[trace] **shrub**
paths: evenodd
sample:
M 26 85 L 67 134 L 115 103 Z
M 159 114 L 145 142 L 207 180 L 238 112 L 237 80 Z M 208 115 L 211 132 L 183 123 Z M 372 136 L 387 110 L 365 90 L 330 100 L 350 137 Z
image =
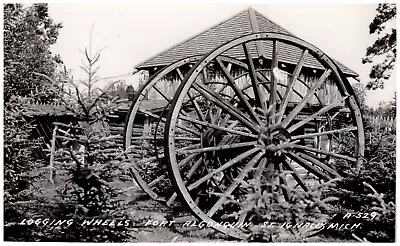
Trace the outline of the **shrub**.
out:
M 233 203 L 241 207 L 239 212 L 227 216 L 230 217 L 240 217 L 241 214 L 246 213 L 254 226 L 249 228 L 250 236 L 245 240 L 253 242 L 270 242 L 286 240 L 289 234 L 290 240 L 300 241 L 305 240 L 310 231 L 300 229 L 308 223 L 322 226 L 329 203 L 336 199 L 333 197 L 321 197 L 322 192 L 332 186 L 337 181 L 336 179 L 320 184 L 316 184 L 313 186 L 309 186 L 309 190 L 305 191 L 299 187 L 296 188 L 291 186 L 280 184 L 276 182 L 269 182 L 263 179 L 252 179 L 247 182 L 241 181 L 242 188 L 248 191 L 243 201 L 236 201 L 230 198 Z M 273 180 L 277 180 L 280 177 L 284 177 L 291 173 L 287 171 L 280 173 L 276 170 L 273 176 Z M 262 192 L 257 192 L 257 187 L 264 187 Z M 266 225 L 265 222 L 273 226 Z M 322 228 L 313 228 L 318 230 Z
M 62 140 L 61 147 L 54 152 L 54 162 L 50 163 L 49 167 L 50 172 L 56 171 L 57 175 L 49 175 L 52 182 L 57 181 L 62 185 L 53 186 L 44 191 L 49 195 L 41 198 L 47 206 L 45 211 L 33 207 L 31 210 L 33 218 L 37 217 L 58 221 L 70 220 L 74 222 L 67 226 L 47 226 L 39 228 L 39 232 L 34 235 L 33 240 L 40 241 L 122 242 L 130 239 L 132 223 L 128 216 L 123 198 L 118 189 L 114 188 L 113 182 L 116 182 L 121 175 L 125 158 L 121 148 L 114 141 L 115 136 L 111 136 L 107 131 L 107 119 L 119 105 L 121 101 L 108 95 L 107 89 L 103 91 L 94 85 L 100 81 L 95 76 L 97 71 L 96 67 L 100 56 L 100 52 L 93 55 L 85 51 L 87 66 L 82 68 L 88 73 L 88 80 L 78 84 L 71 79 L 64 78 L 62 85 L 43 74 L 35 74 L 49 80 L 53 84 L 58 86 L 63 92 L 57 99 L 61 105 L 72 114 L 73 123 L 56 122 L 58 138 Z M 99 225 L 82 225 L 83 220 L 89 221 L 93 219 L 105 221 Z M 112 219 L 123 224 L 119 226 L 114 224 L 108 225 Z
M 32 184 L 39 176 L 33 176 L 31 172 L 36 168 L 40 167 L 41 163 L 37 162 L 34 157 L 34 151 L 39 147 L 40 139 L 34 140 L 30 138 L 33 128 L 32 123 L 27 121 L 22 114 L 24 105 L 23 98 L 19 97 L 10 97 L 9 101 L 5 103 L 4 108 L 4 230 L 5 240 L 17 240 L 21 236 L 16 229 L 16 224 L 21 221 L 25 215 L 26 209 L 26 204 L 30 202 L 32 198 Z M 25 231 L 28 235 L 30 232 Z
M 61 211 L 72 219 L 77 220 L 106 219 L 110 220 L 129 221 L 129 217 L 125 213 L 124 203 L 117 189 L 113 188 L 112 184 L 122 173 L 122 164 L 125 160 L 121 148 L 114 141 L 115 137 L 107 133 L 107 118 L 119 106 L 120 100 L 108 96 L 108 90 L 98 92 L 94 85 L 100 81 L 95 78 L 97 64 L 100 57 L 100 53 L 93 55 L 85 51 L 87 66 L 82 68 L 88 73 L 88 80 L 83 83 L 86 87 L 84 91 L 70 79 L 69 83 L 74 87 L 74 94 L 69 92 L 62 98 L 63 106 L 70 110 L 78 121 L 77 125 L 59 123 L 62 133 L 63 146 L 55 152 L 55 160 L 60 159 L 58 163 L 58 169 L 66 171 L 66 178 L 65 185 L 57 190 L 58 194 L 62 201 Z M 68 233 L 63 235 L 62 240 L 71 241 L 117 242 L 129 240 L 129 226 L 83 226 L 75 224 L 68 228 Z M 82 148 L 72 148 L 71 145 L 77 145 Z
M 323 231 L 323 235 L 331 237 L 338 237 L 347 239 L 356 237 L 365 238 L 369 241 L 384 242 L 394 242 L 395 236 L 395 186 L 396 178 L 395 129 L 391 130 L 382 125 L 372 125 L 369 121 L 365 121 L 366 141 L 365 159 L 359 171 L 351 166 L 344 163 L 335 167 L 344 178 L 337 186 L 329 190 L 325 195 L 338 197 L 338 201 L 334 203 L 330 212 L 332 219 L 327 223 L 362 223 L 362 226 L 353 231 L 337 230 L 332 229 Z M 354 217 L 343 219 L 347 213 L 354 214 L 361 213 L 369 216 L 362 216 L 362 218 Z M 377 216 L 370 215 L 375 212 Z

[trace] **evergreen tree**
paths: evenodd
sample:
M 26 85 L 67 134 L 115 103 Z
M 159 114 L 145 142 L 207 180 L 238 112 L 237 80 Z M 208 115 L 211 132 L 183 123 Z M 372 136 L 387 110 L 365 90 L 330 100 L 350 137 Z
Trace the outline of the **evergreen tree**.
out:
M 370 34 L 380 35 L 375 42 L 371 46 L 367 48 L 366 56 L 362 60 L 363 63 L 374 63 L 374 61 L 379 60 L 379 63 L 374 64 L 369 75 L 370 79 L 367 85 L 368 89 L 384 89 L 384 82 L 389 79 L 394 68 L 396 60 L 396 29 L 392 28 L 388 32 L 388 23 L 396 18 L 396 4 L 390 4 L 386 3 L 384 4 L 379 4 L 376 10 L 377 14 L 370 24 L 369 29 Z

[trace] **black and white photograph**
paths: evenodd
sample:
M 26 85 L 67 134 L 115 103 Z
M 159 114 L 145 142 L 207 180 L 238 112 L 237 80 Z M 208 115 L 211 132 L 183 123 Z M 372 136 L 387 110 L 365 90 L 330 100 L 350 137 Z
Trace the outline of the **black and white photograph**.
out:
M 2 141 L 3 242 L 216 243 L 220 242 L 241 243 L 345 243 L 396 242 L 396 103 L 397 3 L 335 3 L 209 2 L 61 2 L 51 1 L 47 3 L 11 2 L 3 3 L 3 26 Z

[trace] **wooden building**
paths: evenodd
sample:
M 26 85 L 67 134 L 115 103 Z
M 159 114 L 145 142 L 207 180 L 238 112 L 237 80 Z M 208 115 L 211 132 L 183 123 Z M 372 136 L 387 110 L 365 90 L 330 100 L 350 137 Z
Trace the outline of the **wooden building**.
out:
M 189 57 L 205 55 L 217 47 L 233 39 L 256 32 L 274 32 L 294 36 L 294 35 L 251 8 L 249 8 L 233 16 L 155 55 L 135 66 L 137 70 L 144 71 L 148 78 L 164 68 L 170 64 Z M 57 120 L 66 121 L 71 120 L 63 110 L 56 109 L 52 106 L 36 105 L 30 116 L 36 118 L 39 123 L 38 132 L 45 137 L 47 143 L 51 139 L 52 123 Z M 279 66 L 280 82 L 285 85 L 290 75 L 293 71 L 301 55 L 301 50 L 293 46 L 282 45 Z M 309 55 L 305 59 L 299 79 L 305 83 L 296 83 L 294 89 L 303 95 L 307 90 L 306 85 L 314 82 L 323 72 L 323 66 L 313 57 Z M 126 116 L 129 110 L 129 103 L 121 106 L 109 123 L 110 134 L 119 135 L 121 144 Z M 181 81 L 175 69 L 155 85 L 162 92 L 169 97 L 173 97 Z M 142 109 L 152 112 L 162 112 L 167 102 L 154 90 L 149 92 L 141 106 Z M 259 47 L 254 45 L 250 47 L 256 66 L 263 66 L 270 67 L 272 56 L 272 42 L 263 42 L 263 48 L 266 64 L 257 63 Z M 339 94 L 335 86 L 330 86 L 329 80 L 322 90 L 318 90 L 318 97 L 322 99 L 324 105 L 337 101 Z M 135 120 L 134 128 L 137 128 L 137 135 L 142 135 L 149 126 L 150 117 L 140 114 Z M 357 78 L 358 74 L 339 62 L 334 61 L 346 77 Z M 240 60 L 246 59 L 243 52 L 234 49 L 228 51 L 225 55 Z M 208 76 L 214 80 L 222 79 L 221 72 L 215 65 L 215 69 L 208 69 Z M 232 65 L 231 69 L 232 73 L 238 75 L 243 72 L 241 67 Z M 248 83 L 249 76 L 245 76 L 238 81 L 239 86 Z M 290 102 L 294 103 L 300 99 L 293 92 Z M 190 69 L 189 65 L 181 67 L 183 73 Z M 265 71 L 267 77 L 271 71 Z M 278 86 L 278 93 L 283 88 Z M 225 93 L 230 94 L 229 87 Z M 316 103 L 314 98 L 310 103 Z
M 193 36 L 173 46 L 138 64 L 135 68 L 139 70 L 146 71 L 150 77 L 158 71 L 172 63 L 189 57 L 207 54 L 215 48 L 235 38 L 258 32 L 275 32 L 293 36 L 293 34 L 281 27 L 253 9 L 249 8 L 208 29 Z M 301 55 L 301 50 L 293 46 L 284 45 L 281 48 L 279 68 L 283 85 L 287 83 L 288 75 L 292 73 Z M 299 79 L 309 84 L 316 80 L 323 73 L 323 66 L 313 57 L 309 55 L 305 59 L 303 67 Z M 174 71 L 165 77 L 162 82 L 157 83 L 158 89 L 164 92 L 167 96 L 172 97 L 180 83 L 179 75 Z M 318 95 L 322 100 L 324 105 L 337 101 L 339 94 L 335 87 L 328 82 L 323 90 L 318 90 Z M 354 78 L 359 77 L 357 73 L 345 66 L 339 62 L 335 61 L 336 65 L 344 72 L 345 76 Z M 272 54 L 272 42 L 263 42 L 266 62 L 271 62 Z M 244 60 L 245 58 L 243 51 L 233 49 L 226 52 L 227 56 L 240 60 Z M 208 77 L 215 80 L 221 79 L 220 72 L 217 68 L 208 72 Z M 148 100 L 162 99 L 159 93 L 154 92 L 148 94 Z M 300 83 L 296 83 L 294 89 L 302 93 L 306 91 L 306 87 Z M 250 48 L 254 59 L 258 59 L 257 47 L 253 44 Z M 232 67 L 231 71 L 235 74 L 240 74 L 241 67 Z M 237 84 L 246 84 L 247 77 L 243 77 Z M 289 101 L 294 102 L 298 101 L 294 93 Z M 262 65 L 266 67 L 270 67 L 267 63 Z M 189 70 L 190 66 L 185 68 Z M 268 72 L 265 73 L 269 76 Z
M 79 125 L 79 122 L 71 112 L 60 104 L 45 104 L 32 102 L 34 103 L 27 103 L 24 108 L 23 114 L 28 122 L 32 122 L 35 127 L 32 137 L 33 139 L 42 138 L 44 143 L 42 149 L 50 149 L 52 146 L 52 140 L 54 134 L 60 135 L 54 132 L 56 122 L 67 124 L 71 123 Z M 122 146 L 122 141 L 125 119 L 131 102 L 123 103 L 114 113 L 105 123 L 102 127 L 104 128 L 104 134 L 109 134 L 117 136 L 116 142 Z M 150 101 L 146 101 L 143 105 L 144 109 L 152 113 L 156 114 L 164 110 L 165 105 L 163 101 L 159 100 L 154 100 Z M 149 118 L 142 115 L 137 118 L 134 126 L 137 130 L 138 134 L 142 136 L 144 126 L 149 127 Z M 60 148 L 62 140 L 57 138 L 54 144 L 56 149 Z M 46 153 L 42 152 L 39 152 L 35 154 L 39 158 L 45 158 Z

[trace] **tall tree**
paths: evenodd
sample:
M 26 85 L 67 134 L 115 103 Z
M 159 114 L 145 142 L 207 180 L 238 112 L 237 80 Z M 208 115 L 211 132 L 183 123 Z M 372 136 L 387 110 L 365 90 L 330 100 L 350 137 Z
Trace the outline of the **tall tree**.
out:
M 47 4 L 34 4 L 28 7 L 18 4 L 3 4 L 4 16 L 4 98 L 6 102 L 13 96 L 27 96 L 33 94 L 37 100 L 44 101 L 52 97 L 48 84 L 40 77 L 34 74 L 34 72 L 44 74 L 54 79 L 58 64 L 62 63 L 60 57 L 52 54 L 49 47 L 56 42 L 59 32 L 62 27 L 61 23 L 55 23 L 49 16 Z
M 367 85 L 368 89 L 384 89 L 384 82 L 389 79 L 394 68 L 396 57 L 396 29 L 392 27 L 389 31 L 388 23 L 396 18 L 396 4 L 384 3 L 386 4 L 379 4 L 376 10 L 377 14 L 370 24 L 369 29 L 370 34 L 380 35 L 377 39 L 371 46 L 367 48 L 366 56 L 362 60 L 363 64 L 368 63 L 373 63 L 378 60 L 378 63 L 374 64 L 369 75 L 370 80 Z
M 42 163 L 34 154 L 37 148 L 40 148 L 41 138 L 32 139 L 32 134 L 34 127 L 31 121 L 24 116 L 23 112 L 29 100 L 20 96 L 26 96 L 45 102 L 55 97 L 51 86 L 33 72 L 39 72 L 53 78 L 57 76 L 57 63 L 61 63 L 60 57 L 51 55 L 49 47 L 56 42 L 61 24 L 55 24 L 48 15 L 48 9 L 46 4 L 34 4 L 28 7 L 18 4 L 4 4 L 3 8 L 4 20 L 4 52 L 4 158 L 4 230 L 7 235 L 4 239 L 15 240 L 22 237 L 30 239 L 34 235 L 33 230 L 22 229 L 17 225 L 26 214 L 26 208 L 20 205 L 32 200 L 33 189 L 32 185 L 39 175 L 32 175 L 32 171 L 42 167 Z

